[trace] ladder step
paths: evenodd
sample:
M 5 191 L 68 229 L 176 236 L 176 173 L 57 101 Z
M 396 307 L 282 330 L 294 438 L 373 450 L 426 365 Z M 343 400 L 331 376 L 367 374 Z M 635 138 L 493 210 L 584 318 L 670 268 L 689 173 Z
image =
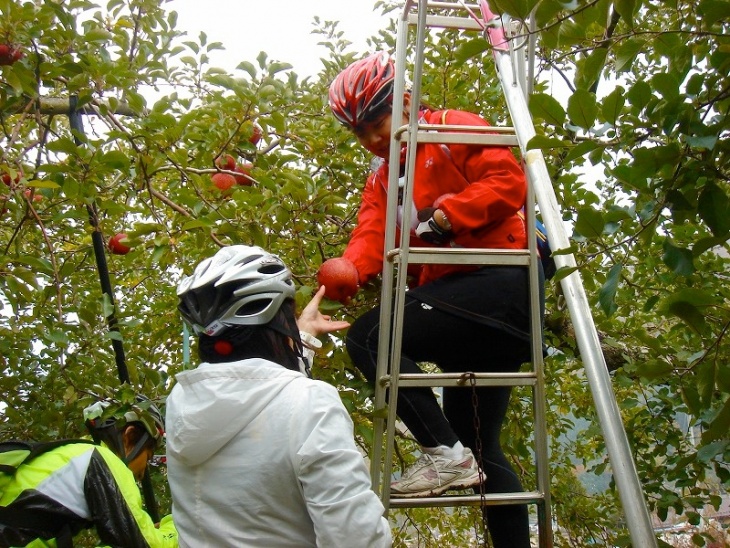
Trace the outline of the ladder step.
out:
M 438 386 L 449 387 L 468 387 L 472 386 L 471 376 L 463 373 L 426 373 L 422 374 L 398 374 L 398 387 L 434 387 Z M 519 372 L 517 373 L 473 373 L 475 386 L 534 386 L 537 382 L 537 375 L 533 372 Z M 380 379 L 380 384 L 387 387 L 390 383 L 390 376 L 385 376 Z
M 427 507 L 441 507 L 495 505 L 509 505 L 539 503 L 545 499 L 544 494 L 537 491 L 530 492 L 510 493 L 503 493 L 479 495 L 458 495 L 423 498 L 391 498 L 389 504 L 391 508 L 396 507 L 406 508 Z
M 457 144 L 518 147 L 519 141 L 516 135 L 507 132 L 513 128 L 496 128 L 492 126 L 464 126 L 424 124 L 419 126 L 415 136 L 418 143 L 434 143 Z M 408 129 L 405 125 L 393 137 L 404 142 L 408 141 L 409 135 Z M 502 130 L 495 133 L 495 129 Z
M 496 265 L 529 266 L 530 262 L 530 252 L 526 249 L 489 249 L 412 247 L 408 252 L 408 264 L 449 264 L 472 265 Z M 401 258 L 402 252 L 401 248 L 395 248 L 387 252 L 386 258 L 391 261 Z
M 444 28 L 470 30 L 475 30 L 479 31 L 483 28 L 480 23 L 472 19 L 463 17 L 444 16 L 434 15 L 426 15 L 426 26 L 438 28 Z M 409 14 L 407 18 L 409 25 L 418 25 L 418 18 L 417 14 Z

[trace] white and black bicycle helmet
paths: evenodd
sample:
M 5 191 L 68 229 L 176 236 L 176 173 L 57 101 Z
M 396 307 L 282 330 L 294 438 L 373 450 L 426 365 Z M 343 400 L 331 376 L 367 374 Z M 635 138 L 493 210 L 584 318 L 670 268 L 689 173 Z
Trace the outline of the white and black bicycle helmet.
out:
M 255 246 L 235 245 L 221 249 L 212 257 L 201 262 L 191 276 L 186 277 L 178 284 L 179 311 L 197 335 L 217 336 L 232 326 L 256 326 L 268 324 L 274 317 L 284 301 L 295 296 L 295 288 L 289 270 L 279 257 Z
M 135 404 L 125 404 L 109 399 L 99 400 L 84 409 L 83 416 L 85 423 L 95 442 L 99 443 L 103 442 L 127 463 L 136 457 L 151 437 L 158 446 L 165 432 L 164 420 L 162 414 L 157 406 L 145 396 L 138 394 L 135 398 Z M 122 434 L 126 426 L 131 424 L 136 424 L 143 427 L 146 435 L 141 437 L 137 444 L 129 454 L 125 454 Z

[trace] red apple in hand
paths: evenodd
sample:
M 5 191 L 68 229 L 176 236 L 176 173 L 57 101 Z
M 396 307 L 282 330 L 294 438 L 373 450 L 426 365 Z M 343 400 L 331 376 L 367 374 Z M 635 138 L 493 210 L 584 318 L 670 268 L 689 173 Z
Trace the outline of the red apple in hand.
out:
M 320 286 L 325 286 L 325 296 L 329 299 L 344 303 L 357 293 L 359 281 L 359 277 L 357 269 L 351 261 L 343 257 L 327 259 L 321 266 L 317 274 L 317 279 Z
M 124 255 L 128 253 L 131 248 L 126 244 L 127 240 L 127 233 L 118 233 L 110 238 L 108 243 L 108 247 L 111 253 L 118 255 Z
M 212 175 L 211 179 L 214 185 L 221 190 L 227 190 L 236 184 L 236 180 L 233 175 L 225 173 L 219 172 Z
M 441 204 L 444 200 L 452 197 L 456 195 L 453 193 L 445 193 L 437 198 L 434 202 L 433 205 L 434 208 L 439 209 Z

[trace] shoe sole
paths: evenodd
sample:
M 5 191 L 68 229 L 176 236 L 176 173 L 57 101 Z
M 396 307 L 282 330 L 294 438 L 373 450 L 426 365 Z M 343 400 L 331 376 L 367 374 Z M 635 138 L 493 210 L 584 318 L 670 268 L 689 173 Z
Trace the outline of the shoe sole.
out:
M 401 493 L 391 492 L 391 498 L 422 498 L 435 496 L 439 496 L 449 490 L 462 490 L 479 486 L 480 484 L 480 476 L 478 472 L 469 477 L 459 479 L 447 484 L 439 486 L 429 490 L 410 493 Z M 486 475 L 482 473 L 482 481 L 486 479 Z

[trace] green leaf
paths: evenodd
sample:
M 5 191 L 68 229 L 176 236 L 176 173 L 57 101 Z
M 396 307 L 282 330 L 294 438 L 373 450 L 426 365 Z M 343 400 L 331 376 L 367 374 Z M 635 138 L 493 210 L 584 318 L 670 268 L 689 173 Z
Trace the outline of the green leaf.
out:
M 237 70 L 242 70 L 246 72 L 253 78 L 255 78 L 257 74 L 257 71 L 254 65 L 249 62 L 245 61 L 237 64 Z
M 84 40 L 88 42 L 105 42 L 110 40 L 114 37 L 112 34 L 104 29 L 98 27 L 89 31 L 84 34 Z
M 484 55 L 484 53 L 490 49 L 490 45 L 488 41 L 483 38 L 478 38 L 476 39 L 466 40 L 460 42 L 454 53 L 454 60 L 460 64 L 465 62 L 474 57 L 480 57 Z
M 631 28 L 633 28 L 634 15 L 637 13 L 638 9 L 641 4 L 641 0 L 617 0 L 614 5 L 616 10 L 621 16 L 625 23 Z
M 616 311 L 618 307 L 615 301 L 615 298 L 621 276 L 622 268 L 621 264 L 617 263 L 610 270 L 605 282 L 599 291 L 599 302 L 603 310 L 607 317 L 612 316 Z
M 630 102 L 635 108 L 636 111 L 640 111 L 644 109 L 653 98 L 652 88 L 648 84 L 642 80 L 633 84 L 629 90 L 627 96 Z
M 659 92 L 664 98 L 668 100 L 677 98 L 679 95 L 679 80 L 674 74 L 666 72 L 661 72 L 654 75 L 651 79 L 651 86 Z
M 644 50 L 645 41 L 634 38 L 630 38 L 622 41 L 614 48 L 615 62 L 614 70 L 618 73 L 630 71 L 635 60 L 638 54 Z
M 104 317 L 107 318 L 111 317 L 115 311 L 115 307 L 108 293 L 104 293 L 102 296 L 102 309 Z
M 675 274 L 682 276 L 689 276 L 695 272 L 693 261 L 693 255 L 691 251 L 687 249 L 675 246 L 669 239 L 665 239 L 663 246 L 664 252 L 662 259 L 666 265 L 670 267 Z
M 722 456 L 730 444 L 730 441 L 726 440 L 719 441 L 715 441 L 699 448 L 697 452 L 697 458 L 703 462 L 708 463 L 717 456 Z
M 536 92 L 531 95 L 529 99 L 529 109 L 532 116 L 535 121 L 543 120 L 547 123 L 557 127 L 562 127 L 566 119 L 566 115 L 565 111 L 559 102 L 550 95 L 543 93 Z
M 659 306 L 659 311 L 667 315 L 672 315 L 679 318 L 695 331 L 700 334 L 706 331 L 706 325 L 705 316 L 703 312 L 707 308 L 716 304 L 716 297 L 704 290 L 692 288 L 684 288 L 665 298 Z
M 707 184 L 699 196 L 698 207 L 698 212 L 703 221 L 705 221 L 716 237 L 725 238 L 730 234 L 730 201 L 725 191 L 715 184 Z
M 605 224 L 602 214 L 597 210 L 590 208 L 579 209 L 575 227 L 575 231 L 585 238 L 596 238 L 602 235 Z
M 105 153 L 104 153 L 100 159 L 100 162 L 114 169 L 123 170 L 127 170 L 130 164 L 129 159 L 129 155 L 120 151 L 110 151 Z
M 60 188 L 60 185 L 50 180 L 34 179 L 27 181 L 26 186 L 30 187 L 41 188 L 47 188 L 51 189 Z
M 650 359 L 638 365 L 637 372 L 641 377 L 651 380 L 656 380 L 665 378 L 673 373 L 673 368 L 671 364 L 665 361 Z
M 67 154 L 73 156 L 78 156 L 78 148 L 74 140 L 69 138 L 60 138 L 55 140 L 48 143 L 47 148 L 51 151 L 57 153 Z
M 687 144 L 696 149 L 700 149 L 713 150 L 718 140 L 718 135 L 698 135 L 696 136 L 690 136 L 686 138 Z
M 527 19 L 534 8 L 538 4 L 539 0 L 491 0 L 490 5 L 491 10 L 497 15 L 508 14 L 519 19 Z
M 548 150 L 558 148 L 564 148 L 571 147 L 571 142 L 542 135 L 536 135 L 531 138 L 527 144 L 527 150 L 535 150 L 533 149 Z
M 727 399 L 724 403 L 721 409 L 710 423 L 709 427 L 703 432 L 702 439 L 703 443 L 708 443 L 717 440 L 723 440 L 724 443 L 728 443 L 727 439 L 730 428 L 730 399 Z
M 570 119 L 573 124 L 584 129 L 588 129 L 592 127 L 598 113 L 597 103 L 595 94 L 582 89 L 577 89 L 571 96 L 568 101 L 568 107 L 567 111 Z
M 716 238 L 702 238 L 697 241 L 692 248 L 692 252 L 695 257 L 699 256 L 706 251 L 714 248 L 723 246 L 727 242 L 727 238 Z
M 209 228 L 214 225 L 212 223 L 198 219 L 186 222 L 181 228 L 182 231 L 187 231 L 199 228 Z
M 616 125 L 616 122 L 621 114 L 625 104 L 626 98 L 624 94 L 624 87 L 618 86 L 601 102 L 601 113 L 605 121 L 614 126 Z
M 606 63 L 606 59 L 608 51 L 606 48 L 598 48 L 593 50 L 590 54 L 578 60 L 576 64 L 576 75 L 575 79 L 576 87 L 586 90 L 590 90 L 598 81 Z
M 698 12 L 708 24 L 722 24 L 723 21 L 730 19 L 730 3 L 726 0 L 700 0 L 698 7 Z
M 599 148 L 603 148 L 599 144 L 594 141 L 590 140 L 586 140 L 581 142 L 575 146 L 571 148 L 569 152 L 565 155 L 565 161 L 568 162 L 582 157 Z

